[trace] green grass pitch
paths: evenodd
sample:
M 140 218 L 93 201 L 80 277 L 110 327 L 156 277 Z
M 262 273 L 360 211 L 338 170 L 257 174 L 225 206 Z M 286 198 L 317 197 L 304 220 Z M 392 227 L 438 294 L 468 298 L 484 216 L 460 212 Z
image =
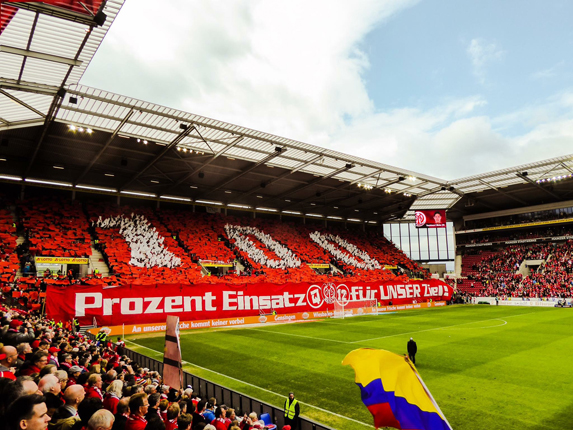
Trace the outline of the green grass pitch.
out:
M 413 336 L 418 345 L 417 369 L 453 428 L 457 430 L 505 429 L 510 430 L 573 429 L 573 372 L 570 365 L 573 352 L 573 309 L 468 305 L 410 311 L 374 316 L 363 316 L 344 319 L 327 319 L 310 322 L 182 332 L 181 341 L 184 370 L 277 406 L 282 405 L 288 392 L 293 390 L 301 403 L 301 414 L 337 429 L 358 430 L 373 428 L 371 415 L 363 405 L 350 367 L 340 365 L 347 352 L 362 347 L 385 349 L 400 354 L 406 353 L 406 342 Z M 137 335 L 128 337 L 128 346 L 141 353 L 161 360 L 164 343 L 164 336 Z

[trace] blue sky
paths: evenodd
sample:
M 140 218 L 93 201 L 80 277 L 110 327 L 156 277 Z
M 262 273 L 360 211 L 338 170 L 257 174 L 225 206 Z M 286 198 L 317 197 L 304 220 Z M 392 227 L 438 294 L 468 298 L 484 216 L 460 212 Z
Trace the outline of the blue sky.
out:
M 128 0 L 83 78 L 84 84 L 295 139 L 445 179 L 452 179 L 573 153 L 573 90 L 572 79 L 573 26 L 569 23 L 573 13 L 573 1 L 492 0 L 358 0 L 353 2 L 325 0 L 279 2 L 272 0 L 166 0 L 160 9 L 152 0 Z
M 368 34 L 362 45 L 372 64 L 364 75 L 368 92 L 380 110 L 412 105 L 428 108 L 450 98 L 458 98 L 478 94 L 484 96 L 489 103 L 480 112 L 496 116 L 519 109 L 525 105 L 535 105 L 572 84 L 571 59 L 569 54 L 573 47 L 573 30 L 570 19 L 573 14 L 573 2 L 519 0 L 515 1 L 460 1 L 422 1 L 398 14 L 386 23 L 378 26 Z M 468 50 L 472 40 L 477 40 L 479 45 L 492 48 L 485 52 L 482 66 L 475 66 Z

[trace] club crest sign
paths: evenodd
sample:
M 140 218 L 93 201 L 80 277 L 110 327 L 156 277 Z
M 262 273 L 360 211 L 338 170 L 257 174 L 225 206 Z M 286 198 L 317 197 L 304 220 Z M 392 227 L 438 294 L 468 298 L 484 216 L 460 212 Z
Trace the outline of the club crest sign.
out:
M 345 284 L 336 285 L 331 283 L 320 285 L 311 285 L 306 294 L 307 302 L 311 307 L 316 309 L 321 307 L 324 303 L 328 305 L 333 305 L 335 302 L 342 306 L 346 306 L 349 302 L 350 294 L 349 288 Z

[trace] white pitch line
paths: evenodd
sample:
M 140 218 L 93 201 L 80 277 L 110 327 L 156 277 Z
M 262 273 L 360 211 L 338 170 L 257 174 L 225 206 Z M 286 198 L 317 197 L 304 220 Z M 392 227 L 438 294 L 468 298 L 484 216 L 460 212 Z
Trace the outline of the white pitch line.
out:
M 277 332 L 269 330 L 265 330 L 250 328 L 244 328 L 244 330 L 249 330 L 262 332 L 274 334 L 280 334 L 290 336 L 306 338 L 314 340 L 319 340 L 333 342 L 347 344 L 352 343 L 350 342 L 337 340 L 333 339 L 321 338 L 309 336 L 293 334 L 291 333 Z
M 446 329 L 452 327 L 457 327 L 463 325 L 488 321 L 495 320 L 499 320 L 499 318 L 490 318 L 490 319 L 475 321 L 447 326 L 422 330 L 403 333 L 385 336 L 351 342 L 349 343 L 353 344 L 367 342 L 374 340 L 376 340 L 394 337 L 431 331 Z M 504 318 L 508 318 L 513 317 L 530 314 L 534 312 L 525 313 L 516 315 L 504 316 Z
M 504 323 L 491 326 L 473 327 L 465 328 L 466 331 L 467 330 L 485 329 L 492 328 L 500 327 L 508 324 L 508 322 L 502 319 L 498 318 L 492 320 L 498 321 L 502 321 Z M 452 328 L 452 330 L 463 330 L 464 328 L 456 328 Z M 445 328 L 442 330 L 446 330 L 449 328 Z
M 255 385 L 238 379 L 195 364 L 184 360 L 182 362 L 217 375 L 233 380 L 240 383 L 263 391 L 280 397 L 284 397 L 285 396 Z M 374 428 L 372 425 L 347 417 L 301 401 L 299 403 L 320 411 L 326 413 L 336 416 L 342 419 L 348 420 L 362 425 L 367 427 Z M 161 353 L 153 349 L 139 344 L 128 339 L 123 339 L 126 341 L 133 344 L 138 346 L 140 348 L 146 349 L 151 351 L 158 355 L 162 355 Z M 275 408 L 280 409 L 279 407 L 275 406 Z
M 376 340 L 400 336 L 413 334 L 430 331 L 446 329 L 453 327 L 482 322 L 496 320 L 502 320 L 499 318 L 491 318 L 489 319 L 474 321 L 447 326 L 428 329 L 396 334 L 373 338 L 349 342 L 332 339 L 321 338 L 315 337 L 282 332 L 269 330 L 265 330 L 250 328 L 243 328 L 246 330 L 261 331 L 261 332 L 277 334 L 288 336 L 298 337 L 311 339 L 313 340 L 326 341 L 345 344 L 358 344 L 371 341 Z M 531 312 L 515 315 L 511 315 L 503 318 L 513 317 L 530 314 Z M 500 326 L 507 324 L 505 321 L 505 324 L 499 325 Z M 491 328 L 498 326 L 486 327 Z

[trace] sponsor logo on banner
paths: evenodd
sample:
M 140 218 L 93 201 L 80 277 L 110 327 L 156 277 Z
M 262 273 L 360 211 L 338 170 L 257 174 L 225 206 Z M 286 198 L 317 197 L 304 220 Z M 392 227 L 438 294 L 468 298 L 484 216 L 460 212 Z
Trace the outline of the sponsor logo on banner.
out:
M 36 264 L 88 264 L 90 259 L 86 258 L 62 257 L 54 257 L 37 256 L 35 259 Z
M 225 326 L 229 327 L 234 326 L 240 326 L 259 323 L 259 317 L 253 315 L 252 317 L 198 321 L 180 321 L 179 326 L 180 330 L 202 329 L 207 328 Z M 131 334 L 161 332 L 166 330 L 166 323 L 161 324 L 130 324 L 113 326 L 109 327 L 111 336 L 126 334 Z M 275 323 L 287 323 L 308 321 L 309 317 L 314 319 L 329 318 L 334 316 L 334 312 L 313 312 L 310 316 L 307 312 L 288 314 L 277 316 Z M 398 306 L 378 307 L 378 313 L 389 312 L 393 312 L 405 310 L 420 309 L 429 307 L 427 303 L 415 304 Z M 445 306 L 447 302 L 434 302 L 431 306 Z M 87 330 L 96 335 L 100 328 Z

